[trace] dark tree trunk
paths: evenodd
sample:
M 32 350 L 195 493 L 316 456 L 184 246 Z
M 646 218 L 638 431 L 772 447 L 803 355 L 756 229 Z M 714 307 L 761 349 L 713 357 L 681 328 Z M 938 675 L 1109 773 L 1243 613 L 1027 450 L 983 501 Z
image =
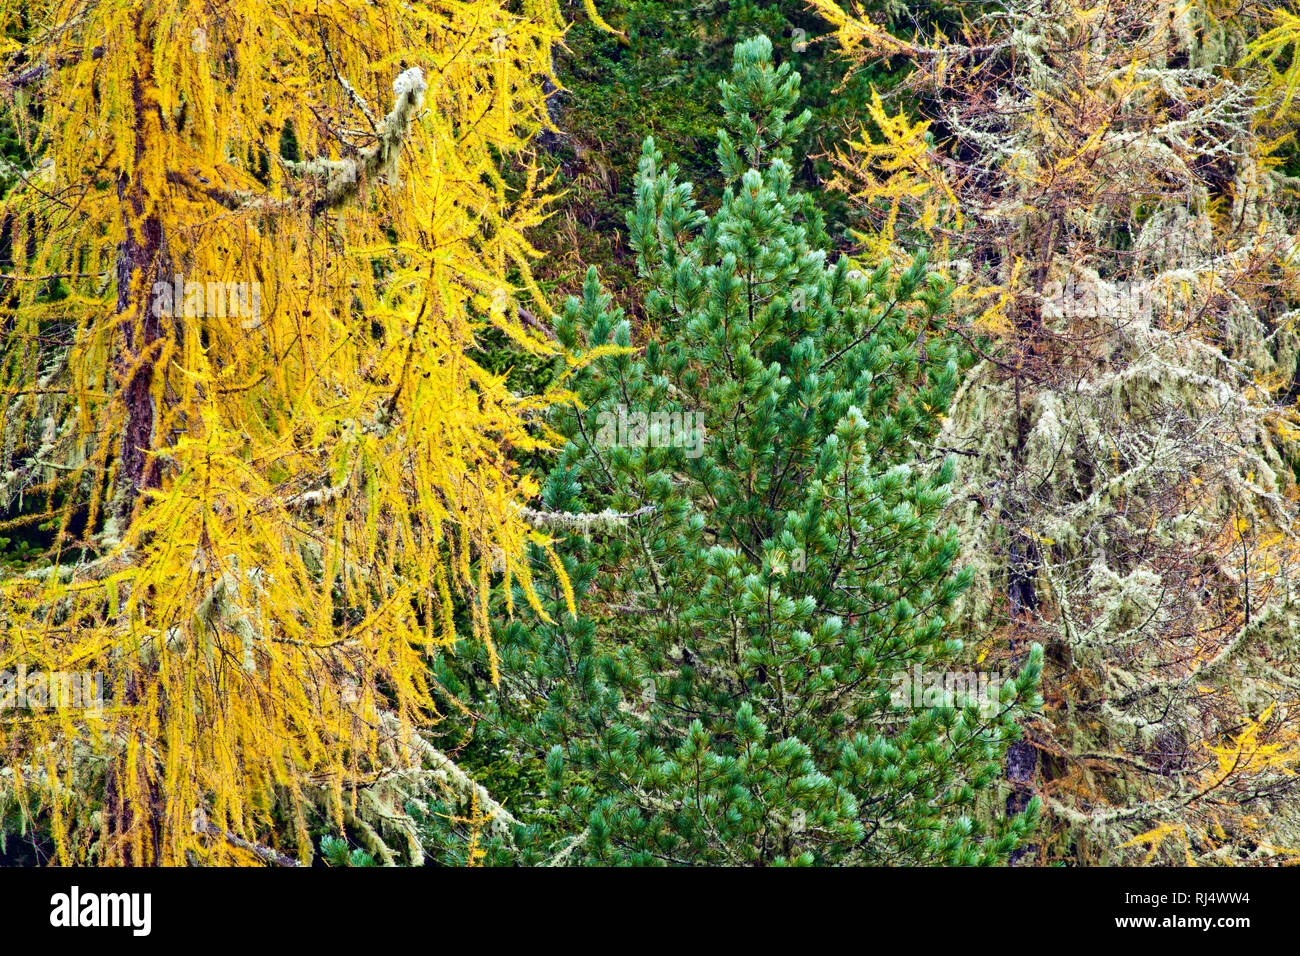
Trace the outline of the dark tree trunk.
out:
M 1019 623 L 1035 614 L 1039 605 L 1035 584 L 1038 557 L 1035 546 L 1013 530 L 1011 543 L 1008 550 L 1008 579 L 1007 592 L 1010 615 L 1015 629 L 1010 648 L 1018 666 L 1026 655 Z M 1028 738 L 1028 727 L 1021 721 L 1022 739 L 1013 742 L 1007 751 L 1005 776 L 1012 786 L 1006 802 L 1006 815 L 1011 817 L 1024 811 L 1033 795 L 1033 782 L 1038 770 L 1038 750 Z M 1013 866 L 1036 853 L 1037 847 L 1033 844 L 1026 844 L 1013 851 L 1007 863 Z M 1004 513 L 1003 518 L 1006 526 L 1013 529 L 1020 523 L 1018 514 Z
M 156 196 L 148 195 L 143 179 L 152 164 L 159 163 L 158 142 L 149 138 L 166 136 L 168 124 L 159 102 L 153 75 L 153 25 L 145 21 L 145 7 L 136 11 L 138 63 L 131 79 L 135 126 L 133 162 L 129 173 L 123 173 L 117 184 L 126 237 L 119 245 L 115 273 L 121 340 L 114 359 L 118 401 L 124 414 L 115 492 L 116 514 L 126 529 L 141 493 L 160 484 L 159 464 L 153 456 L 157 410 L 152 391 L 163 334 L 162 310 L 156 307 L 155 283 L 171 283 L 173 268 Z M 155 782 L 147 781 L 150 809 L 132 811 L 126 795 L 131 786 L 121 776 L 125 769 L 121 763 L 109 763 L 105 785 L 105 830 L 119 846 L 120 861 L 130 866 L 159 862 L 165 801 Z M 122 689 L 122 704 L 130 706 L 139 700 L 139 688 L 135 677 L 129 674 Z M 141 848 L 137 858 L 135 847 L 137 839 Z M 143 765 L 137 773 L 147 774 Z
M 172 269 L 161 219 L 141 180 L 144 172 L 155 159 L 158 144 L 148 141 L 151 128 L 160 136 L 166 134 L 168 124 L 159 105 L 152 75 L 152 30 L 139 15 L 137 25 L 142 57 L 132 77 L 132 96 L 136 122 L 132 173 L 123 175 L 117 186 L 122 206 L 126 237 L 119 245 L 116 268 L 117 312 L 122 318 L 122 340 L 116 363 L 119 383 L 119 397 L 125 412 L 118 475 L 118 517 L 127 521 L 142 490 L 158 486 L 158 464 L 151 454 L 156 416 L 152 388 L 162 329 L 153 291 L 156 282 L 170 283 Z
M 118 358 L 119 375 L 123 378 L 118 396 L 125 410 L 118 477 L 121 489 L 119 517 L 128 518 L 141 491 L 158 486 L 158 463 L 150 456 L 156 413 L 152 392 L 155 356 L 161 336 L 161 323 L 153 307 L 152 285 L 166 274 L 166 257 L 161 250 L 161 226 L 155 218 L 143 223 L 143 236 L 129 238 L 120 244 L 117 268 L 118 294 L 117 310 L 124 318 L 122 345 Z

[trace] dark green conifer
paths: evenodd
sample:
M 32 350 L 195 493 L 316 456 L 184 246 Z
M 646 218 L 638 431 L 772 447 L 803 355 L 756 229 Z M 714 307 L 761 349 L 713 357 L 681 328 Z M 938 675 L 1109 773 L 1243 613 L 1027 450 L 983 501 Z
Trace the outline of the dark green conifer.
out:
M 1017 676 L 982 696 L 912 697 L 907 685 L 966 668 L 944 619 L 966 580 L 952 571 L 957 540 L 935 526 L 949 492 L 950 470 L 927 443 L 958 382 L 957 356 L 940 332 L 951 289 L 919 256 L 897 279 L 884 267 L 861 275 L 846 258 L 831 259 L 814 205 L 792 188 L 792 147 L 808 115 L 793 115 L 800 78 L 786 66 L 774 69 L 770 41 L 759 37 L 737 45 L 732 79 L 721 84 L 726 123 L 716 153 L 728 187 L 718 212 L 708 216 L 647 139 L 628 223 L 645 291 L 636 333 L 589 272 L 583 296 L 568 302 L 557 334 L 574 351 L 616 342 L 628 351 L 588 366 L 573 383 L 585 407 L 557 424 L 570 441 L 545 483 L 537 521 L 568 533 L 561 553 L 577 595 L 579 616 L 570 616 L 557 582 L 548 609 L 555 625 L 520 615 L 500 633 L 503 681 L 486 721 L 518 755 L 547 754 L 545 805 L 521 840 L 540 861 L 702 864 L 999 863 L 1031 830 L 1038 806 L 1008 821 L 991 822 L 1003 756 L 1025 709 L 1037 706 L 1038 651 Z

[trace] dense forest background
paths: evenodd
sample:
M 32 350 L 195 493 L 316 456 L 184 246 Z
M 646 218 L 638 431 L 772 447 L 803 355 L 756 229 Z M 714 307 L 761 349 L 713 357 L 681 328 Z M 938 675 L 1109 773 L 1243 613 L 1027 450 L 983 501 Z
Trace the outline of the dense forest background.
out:
M 1300 530 L 1300 272 L 1296 260 L 1300 11 L 1290 3 L 1138 0 L 1002 0 L 986 3 L 800 0 L 489 0 L 465 4 L 135 3 L 3 3 L 2 433 L 0 452 L 0 855 L 5 863 L 361 865 L 1277 865 L 1300 855 L 1300 611 L 1293 585 Z M 100 674 L 93 708 L 13 694 L 27 674 Z

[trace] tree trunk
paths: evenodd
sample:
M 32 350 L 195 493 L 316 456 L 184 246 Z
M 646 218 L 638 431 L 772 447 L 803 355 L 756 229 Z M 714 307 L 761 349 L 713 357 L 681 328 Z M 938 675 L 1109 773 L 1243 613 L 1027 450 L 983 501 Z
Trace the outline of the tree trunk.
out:
M 159 104 L 153 76 L 153 29 L 144 22 L 142 10 L 136 18 L 140 64 L 132 75 L 132 96 L 136 121 L 133 169 L 118 181 L 126 238 L 119 244 L 116 268 L 117 311 L 121 318 L 122 343 L 117 359 L 119 394 L 125 414 L 117 482 L 117 516 L 126 525 L 142 490 L 158 486 L 159 466 L 151 455 L 157 411 L 152 393 L 156 358 L 163 333 L 153 291 L 157 282 L 171 283 L 171 266 L 156 197 L 149 195 L 142 180 L 152 165 L 162 160 L 154 155 L 168 124 Z

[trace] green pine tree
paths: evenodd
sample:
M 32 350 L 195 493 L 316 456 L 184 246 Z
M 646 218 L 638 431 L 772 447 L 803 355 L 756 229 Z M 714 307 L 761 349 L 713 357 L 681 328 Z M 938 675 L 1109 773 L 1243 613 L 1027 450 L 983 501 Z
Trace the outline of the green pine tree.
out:
M 951 289 L 920 257 L 896 280 L 885 266 L 864 276 L 844 257 L 831 263 L 815 205 L 792 188 L 792 146 L 810 117 L 794 114 L 800 77 L 787 66 L 773 68 L 771 42 L 762 36 L 737 45 L 732 79 L 721 84 L 725 121 L 716 153 L 727 187 L 720 209 L 709 217 L 647 139 L 628 225 L 645 288 L 643 327 L 637 336 L 589 271 L 583 297 L 569 300 L 557 333 L 575 351 L 616 343 L 627 351 L 586 367 L 573 384 L 585 407 L 558 424 L 569 441 L 545 484 L 535 523 L 569 533 L 563 557 L 580 611 L 570 616 L 560 580 L 551 585 L 548 624 L 520 615 L 499 634 L 504 682 L 486 719 L 520 754 L 546 754 L 546 784 L 521 838 L 529 859 L 642 864 L 970 864 L 999 862 L 1031 832 L 1038 806 L 1005 821 L 989 811 L 1017 717 L 1036 705 L 1040 653 L 998 691 L 915 702 L 903 683 L 961 669 L 960 643 L 945 636 L 945 616 L 966 581 L 952 572 L 956 539 L 936 527 L 952 473 L 927 444 L 958 383 L 958 356 L 939 334 Z M 465 690 L 466 681 L 446 665 L 437 675 L 447 688 Z
M 666 154 L 694 184 L 697 201 L 715 206 L 723 188 L 712 154 L 717 122 L 719 81 L 729 76 L 734 44 L 762 33 L 772 38 L 776 63 L 788 62 L 801 73 L 801 101 L 815 110 L 819 121 L 805 128 L 794 150 L 801 161 L 795 171 L 795 183 L 809 190 L 834 173 L 833 156 L 846 140 L 877 137 L 867 111 L 873 86 L 886 96 L 908 77 L 911 66 L 900 57 L 867 69 L 850 70 L 835 41 L 834 28 L 803 0 L 594 0 L 599 15 L 620 33 L 612 34 L 578 13 L 555 64 L 561 89 L 548 104 L 557 129 L 541 134 L 542 161 L 556 177 L 556 214 L 531 234 L 533 243 L 547 254 L 537 263 L 538 280 L 567 294 L 579 289 L 583 275 L 576 263 L 600 263 L 603 282 L 623 307 L 628 307 L 635 266 L 618 236 L 633 195 L 627 186 L 634 180 L 642 139 L 653 133 Z M 903 5 L 895 0 L 865 0 L 855 7 L 899 35 L 924 39 L 959 27 L 971 6 L 938 0 Z M 848 246 L 865 221 L 841 191 L 818 190 L 815 198 L 836 226 L 836 242 Z M 494 343 L 485 362 L 497 370 L 532 368 L 509 354 L 505 343 Z M 891 110 L 913 108 L 913 96 L 890 98 Z M 511 379 L 522 390 L 528 378 Z

